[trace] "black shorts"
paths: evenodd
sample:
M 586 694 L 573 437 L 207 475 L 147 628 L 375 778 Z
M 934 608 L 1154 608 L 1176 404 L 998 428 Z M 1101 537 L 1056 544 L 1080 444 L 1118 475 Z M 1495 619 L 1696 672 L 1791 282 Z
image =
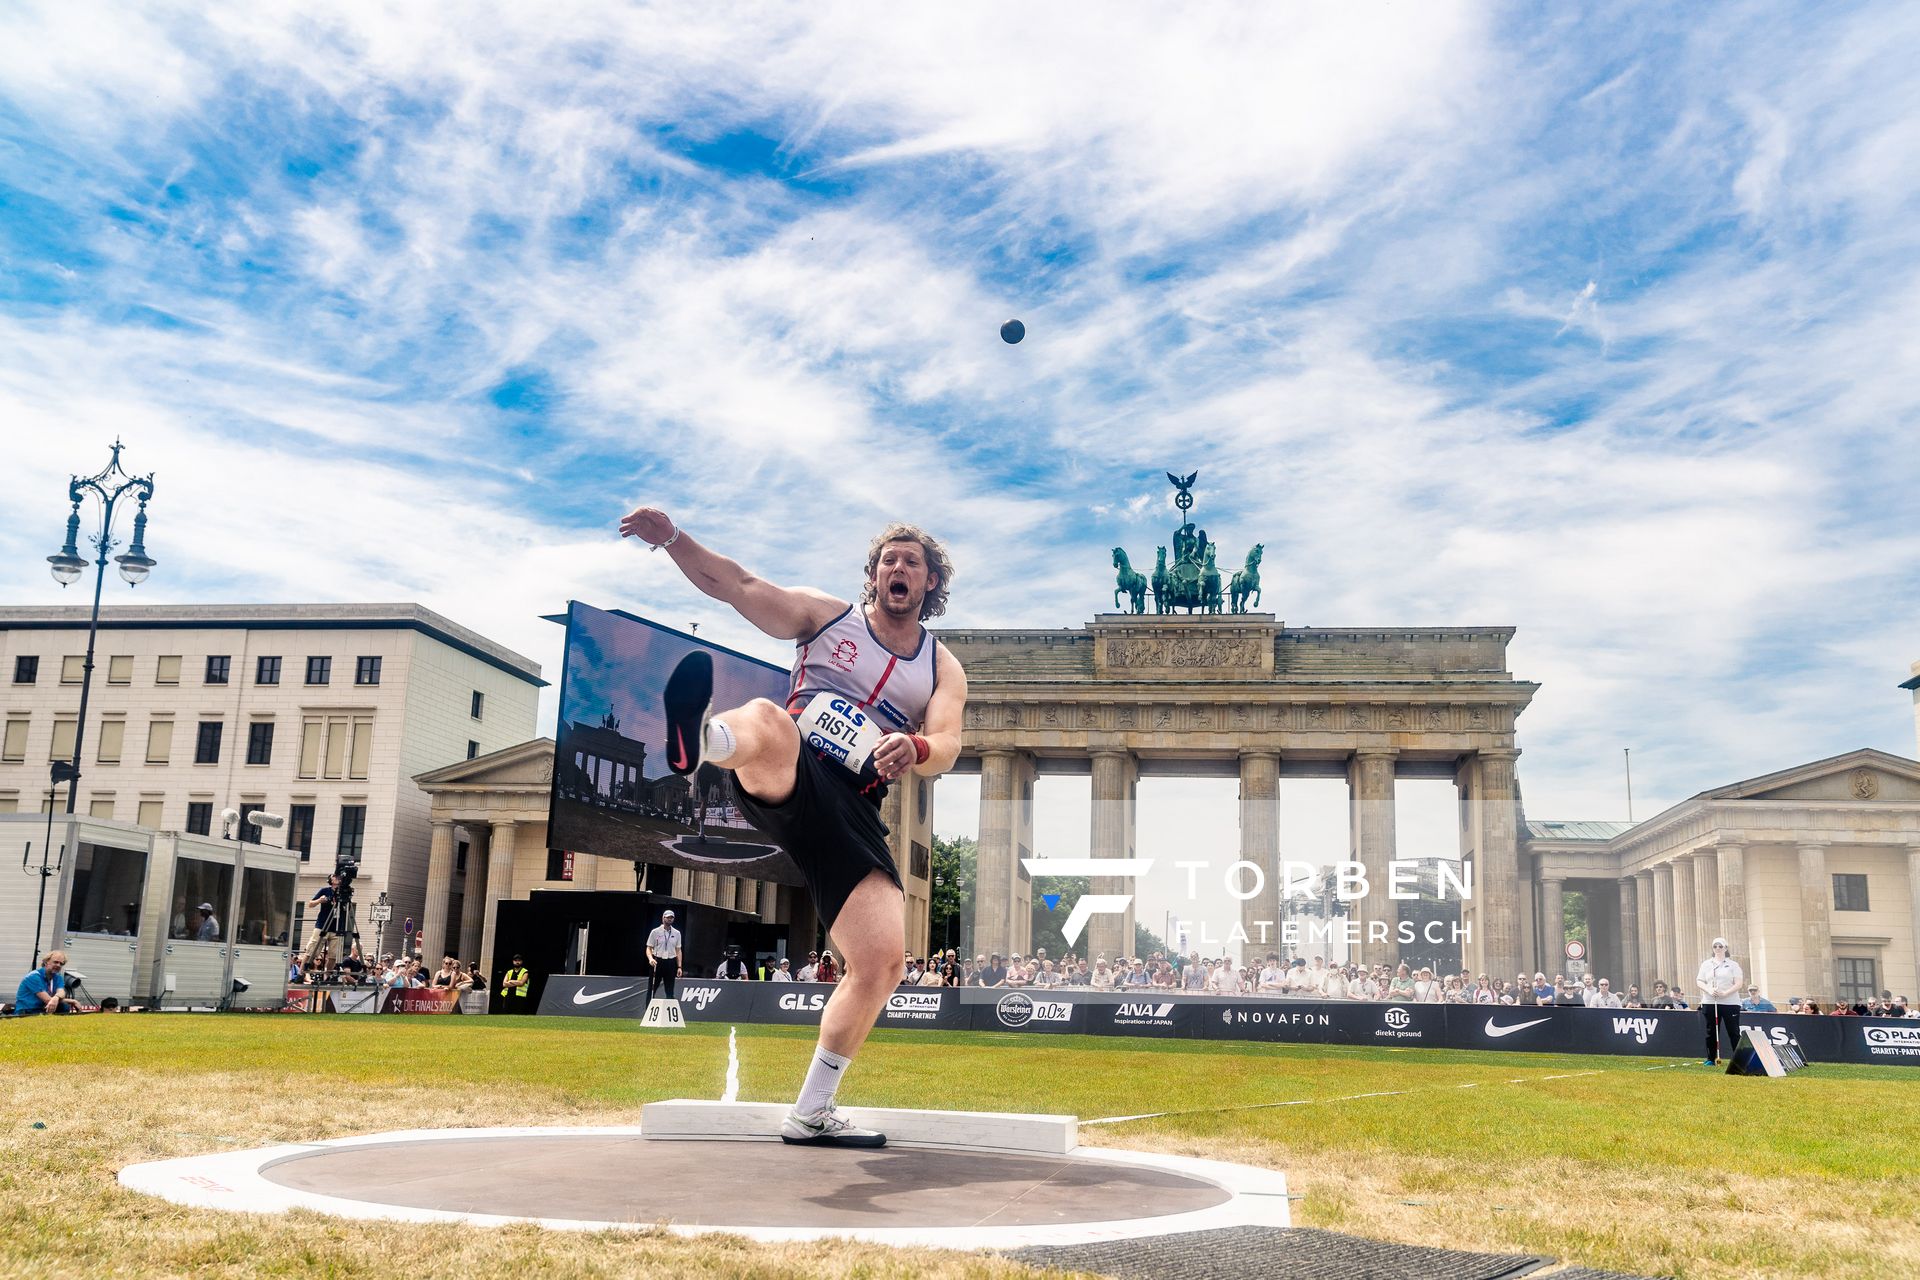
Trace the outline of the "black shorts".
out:
M 900 875 L 887 843 L 889 832 L 874 803 L 860 793 L 858 779 L 838 763 L 828 761 L 804 745 L 798 748 L 793 795 L 776 806 L 756 799 L 731 775 L 739 810 L 761 831 L 784 848 L 803 874 L 821 919 L 829 930 L 856 886 L 875 870 L 883 871 L 904 894 Z

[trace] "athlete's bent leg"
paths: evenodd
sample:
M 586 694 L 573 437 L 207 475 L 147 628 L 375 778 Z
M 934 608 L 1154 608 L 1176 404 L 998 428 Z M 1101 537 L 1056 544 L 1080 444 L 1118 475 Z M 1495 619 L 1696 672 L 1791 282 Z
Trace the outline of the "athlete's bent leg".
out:
M 734 752 L 727 759 L 714 761 L 717 765 L 734 771 L 741 785 L 753 798 L 771 806 L 784 803 L 793 794 L 800 738 L 792 717 L 779 705 L 767 699 L 757 699 L 737 708 L 716 715 L 711 719 L 725 724 L 735 740 Z
M 852 1126 L 836 1113 L 834 1097 L 842 1078 L 904 974 L 903 954 L 904 936 L 902 892 L 886 874 L 875 869 L 854 889 L 831 927 L 832 940 L 848 966 L 823 1012 L 821 1035 L 797 1102 L 782 1129 L 783 1141 L 857 1147 L 884 1146 L 884 1135 Z

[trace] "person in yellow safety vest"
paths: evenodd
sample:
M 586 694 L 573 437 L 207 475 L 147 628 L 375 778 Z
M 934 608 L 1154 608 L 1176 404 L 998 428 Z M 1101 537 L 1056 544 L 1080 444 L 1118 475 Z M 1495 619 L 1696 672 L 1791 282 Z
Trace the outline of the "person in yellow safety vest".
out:
M 506 998 L 510 1008 L 518 1008 L 529 992 L 529 975 L 520 955 L 514 955 L 511 965 L 503 976 L 500 988 L 502 996 Z

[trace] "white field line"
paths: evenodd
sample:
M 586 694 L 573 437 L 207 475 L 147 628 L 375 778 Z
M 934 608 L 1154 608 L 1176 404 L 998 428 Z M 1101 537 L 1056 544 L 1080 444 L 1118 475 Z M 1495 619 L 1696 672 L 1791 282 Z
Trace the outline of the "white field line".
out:
M 737 1101 L 739 1089 L 739 1058 L 737 1050 L 737 1028 L 730 1027 L 729 1036 L 729 1053 L 724 1090 L 719 1100 L 724 1103 L 731 1103 Z

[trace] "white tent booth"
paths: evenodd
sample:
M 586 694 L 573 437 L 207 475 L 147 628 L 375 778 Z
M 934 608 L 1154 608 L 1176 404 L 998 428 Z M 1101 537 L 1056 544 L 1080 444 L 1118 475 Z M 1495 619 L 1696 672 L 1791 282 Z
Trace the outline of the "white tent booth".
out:
M 115 997 L 122 1005 L 176 1009 L 216 1007 L 231 992 L 233 1007 L 277 1006 L 285 996 L 298 853 L 264 844 L 150 829 L 126 822 L 56 813 L 50 827 L 45 813 L 0 815 L 0 870 L 0 915 L 0 944 L 5 950 L 7 989 L 49 950 L 65 950 L 69 973 L 83 977 L 82 996 L 89 1003 Z

